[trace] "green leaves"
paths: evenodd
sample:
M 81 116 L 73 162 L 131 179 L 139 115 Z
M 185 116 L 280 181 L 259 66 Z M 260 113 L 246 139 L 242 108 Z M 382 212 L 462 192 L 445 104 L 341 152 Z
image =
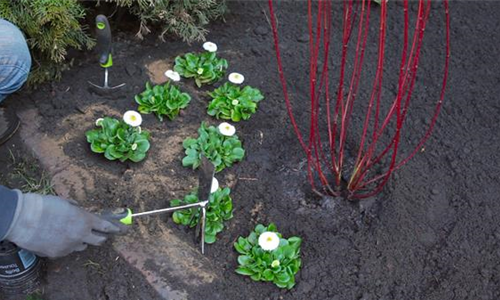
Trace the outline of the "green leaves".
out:
M 183 166 L 195 169 L 200 165 L 201 155 L 206 156 L 215 166 L 217 172 L 221 172 L 224 168 L 229 167 L 234 163 L 242 160 L 245 154 L 245 150 L 242 148 L 242 144 L 237 135 L 229 136 L 222 135 L 216 127 L 212 126 L 208 127 L 203 122 L 198 130 L 198 139 L 188 138 L 184 140 L 183 145 L 186 155 L 182 161 Z
M 227 60 L 217 57 L 215 52 L 206 52 L 198 54 L 188 53 L 183 56 L 176 57 L 175 62 L 174 71 L 178 72 L 182 76 L 186 78 L 194 78 L 197 86 L 200 87 L 204 84 L 212 84 L 220 80 L 225 74 L 228 64 Z
M 144 159 L 150 147 L 149 139 L 150 137 L 148 132 L 142 131 L 137 127 L 133 127 L 127 124 L 123 121 L 112 118 L 106 117 L 99 124 L 100 128 L 92 130 L 86 132 L 87 141 L 91 144 L 91 150 L 96 153 L 103 153 L 108 160 L 119 160 L 122 162 L 129 160 L 134 162 L 138 162 Z
M 242 89 L 238 86 L 231 83 L 226 83 L 208 94 L 214 99 L 209 103 L 208 110 L 209 115 L 214 116 L 218 119 L 222 119 L 231 120 L 238 123 L 241 120 L 248 120 L 256 111 L 258 102 L 265 98 L 258 89 L 247 86 Z
M 301 267 L 300 250 L 301 240 L 298 236 L 285 239 L 277 232 L 275 224 L 271 224 L 266 227 L 259 223 L 247 238 L 239 237 L 233 246 L 239 254 L 238 259 L 239 266 L 235 271 L 239 274 L 248 276 L 255 281 L 264 281 L 273 282 L 277 287 L 291 289 L 295 284 L 295 276 Z M 265 251 L 259 246 L 258 239 L 261 234 L 268 231 L 276 232 L 280 238 L 280 242 L 279 247 L 271 251 Z
M 229 188 L 225 188 L 223 189 L 219 189 L 210 195 L 209 202 L 207 209 L 205 235 L 205 242 L 209 244 L 216 242 L 216 235 L 224 229 L 224 222 L 230 220 L 233 216 L 233 206 Z M 191 208 L 174 212 L 172 216 L 174 222 L 191 228 L 196 226 L 201 220 L 201 208 Z M 185 196 L 183 200 L 177 199 L 172 200 L 170 203 L 172 207 L 188 204 L 200 202 L 196 193 L 194 192 L 186 196 Z
M 144 114 L 155 113 L 161 122 L 163 120 L 163 116 L 167 116 L 171 120 L 175 119 L 179 114 L 180 110 L 186 108 L 191 100 L 191 96 L 189 94 L 181 92 L 179 88 L 169 82 L 168 82 L 163 85 L 157 85 L 152 88 L 150 84 L 146 82 L 146 90 L 140 94 L 135 96 L 135 100 L 139 106 L 138 108 L 139 112 Z

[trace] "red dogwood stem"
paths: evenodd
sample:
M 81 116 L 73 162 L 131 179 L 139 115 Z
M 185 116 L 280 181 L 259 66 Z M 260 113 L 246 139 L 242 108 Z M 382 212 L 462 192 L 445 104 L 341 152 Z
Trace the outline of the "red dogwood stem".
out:
M 446 27 L 444 72 L 441 90 L 429 126 L 412 151 L 403 159 L 399 159 L 399 151 L 403 126 L 408 114 L 415 85 L 425 29 L 429 18 L 431 7 L 431 0 L 419 0 L 413 36 L 410 48 L 409 4 L 408 0 L 403 1 L 404 23 L 403 41 L 397 86 L 397 94 L 389 105 L 387 112 L 381 110 L 388 105 L 382 105 L 382 89 L 385 65 L 385 52 L 387 29 L 387 1 L 380 1 L 380 19 L 378 33 L 378 54 L 375 73 L 362 124 L 359 145 L 355 158 L 355 163 L 346 186 L 342 185 L 343 173 L 348 168 L 344 166 L 347 138 L 350 132 L 355 103 L 360 101 L 358 97 L 370 25 L 371 0 L 344 0 L 342 8 L 340 64 L 338 70 L 338 84 L 336 88 L 336 101 L 332 104 L 329 66 L 333 23 L 332 14 L 333 5 L 331 0 L 307 1 L 307 5 L 309 44 L 309 94 L 310 108 L 308 137 L 304 136 L 297 124 L 288 92 L 279 45 L 278 29 L 272 0 L 268 0 L 271 24 L 280 80 L 287 110 L 293 129 L 307 158 L 307 177 L 314 191 L 320 193 L 316 186 L 318 181 L 324 193 L 336 196 L 341 194 L 340 187 L 345 187 L 344 196 L 360 199 L 372 196 L 381 191 L 393 173 L 415 156 L 429 137 L 436 123 L 444 98 L 448 74 L 450 51 L 450 29 L 449 0 L 443 0 Z M 380 175 L 372 175 L 370 171 L 376 166 L 386 161 L 390 164 Z M 327 133 L 327 151 L 322 140 L 322 131 Z M 333 183 L 337 188 L 332 188 L 327 171 L 331 172 Z M 356 35 L 351 51 L 350 46 L 352 34 Z M 386 145 L 380 145 L 386 137 L 390 137 Z M 350 75 L 347 66 L 352 66 Z M 325 120 L 325 126 L 320 121 Z M 320 57 L 323 61 L 321 66 Z

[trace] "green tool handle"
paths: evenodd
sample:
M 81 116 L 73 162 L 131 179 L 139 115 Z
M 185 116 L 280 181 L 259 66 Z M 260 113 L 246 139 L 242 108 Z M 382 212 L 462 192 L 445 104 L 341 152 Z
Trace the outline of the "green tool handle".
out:
M 101 215 L 104 218 L 111 221 L 118 221 L 126 225 L 131 225 L 133 221 L 133 217 L 132 216 L 133 214 L 131 209 L 129 208 L 118 208 L 111 211 L 109 210 L 104 211 Z
M 105 68 L 111 67 L 113 63 L 111 54 L 112 50 L 112 40 L 111 29 L 107 17 L 101 14 L 95 18 L 96 25 L 97 45 L 96 49 L 97 49 L 99 57 L 99 62 L 102 67 Z

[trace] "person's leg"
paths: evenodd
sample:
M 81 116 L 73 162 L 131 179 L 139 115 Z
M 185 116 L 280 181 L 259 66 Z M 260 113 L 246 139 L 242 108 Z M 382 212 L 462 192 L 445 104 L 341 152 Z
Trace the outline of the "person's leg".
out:
M 29 74 L 31 66 L 31 58 L 25 38 L 19 29 L 11 23 L 0 18 L 0 104 L 6 97 L 19 89 L 25 82 Z M 0 145 L 7 141 L 15 132 L 19 126 L 19 120 L 13 111 L 0 106 Z
M 31 66 L 31 58 L 26 41 L 22 33 L 16 26 L 5 20 L 0 19 L 0 102 L 5 99 L 8 95 L 13 93 L 19 89 L 25 82 L 28 76 Z

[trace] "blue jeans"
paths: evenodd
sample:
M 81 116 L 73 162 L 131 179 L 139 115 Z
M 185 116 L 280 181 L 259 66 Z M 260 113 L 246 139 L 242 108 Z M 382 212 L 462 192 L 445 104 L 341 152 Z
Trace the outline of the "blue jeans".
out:
M 31 67 L 31 58 L 26 41 L 21 31 L 16 26 L 5 20 L 0 19 L 0 102 L 8 96 L 16 91 L 23 85 L 27 78 Z

